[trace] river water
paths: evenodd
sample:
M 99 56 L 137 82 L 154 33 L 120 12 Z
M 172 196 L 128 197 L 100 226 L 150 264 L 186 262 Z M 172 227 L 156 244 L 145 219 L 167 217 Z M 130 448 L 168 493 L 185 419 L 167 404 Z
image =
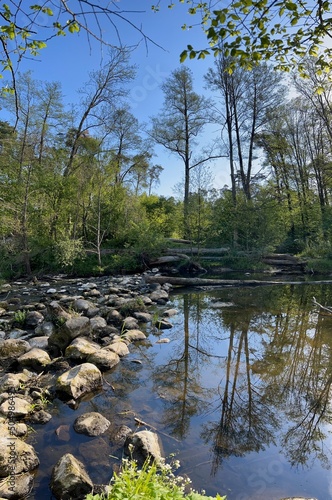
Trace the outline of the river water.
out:
M 115 425 L 125 424 L 134 429 L 136 417 L 158 431 L 166 456 L 175 453 L 181 464 L 180 473 L 189 475 L 196 489 L 204 489 L 208 495 L 227 494 L 227 500 L 275 500 L 295 496 L 325 500 L 332 499 L 332 392 L 332 315 L 321 313 L 313 303 L 313 296 L 320 304 L 332 306 L 332 286 L 305 284 L 189 291 L 174 291 L 166 308 L 176 307 L 178 314 L 172 318 L 173 328 L 162 332 L 147 328 L 148 341 L 132 346 L 130 354 L 105 376 L 104 390 L 82 402 L 75 411 L 57 399 L 48 409 L 54 416 L 46 425 L 35 426 L 29 440 L 35 447 L 41 462 L 35 481 L 35 490 L 30 497 L 39 500 L 52 497 L 48 486 L 53 466 L 64 453 L 71 452 L 84 463 L 94 482 L 107 482 L 122 453 L 105 436 L 93 438 L 76 434 L 71 425 L 77 416 L 88 411 L 99 411 Z M 160 338 L 169 339 L 168 343 L 156 343 Z

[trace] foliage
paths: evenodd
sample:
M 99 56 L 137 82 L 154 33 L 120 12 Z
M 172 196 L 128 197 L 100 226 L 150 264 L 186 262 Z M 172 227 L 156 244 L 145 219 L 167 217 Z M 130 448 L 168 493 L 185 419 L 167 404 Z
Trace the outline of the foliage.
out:
M 141 297 L 137 297 L 124 303 L 119 309 L 119 311 L 124 317 L 130 316 L 135 312 L 142 311 L 140 312 L 144 312 L 148 311 Z
M 56 243 L 55 248 L 55 254 L 57 263 L 61 266 L 65 268 L 71 268 L 76 260 L 82 260 L 85 256 L 85 252 L 83 243 L 82 239 L 76 239 L 66 238 Z
M 25 323 L 27 315 L 27 311 L 25 310 L 18 310 L 14 312 L 13 320 L 14 324 L 20 325 L 22 327 Z
M 307 261 L 306 268 L 307 272 L 311 273 L 320 274 L 330 274 L 332 271 L 332 259 L 322 258 L 317 258 L 315 259 L 308 259 Z
M 125 500 L 129 499 L 134 500 L 148 500 L 152 499 L 159 500 L 179 500 L 185 498 L 189 500 L 213 500 L 213 497 L 208 497 L 192 490 L 187 494 L 185 494 L 185 488 L 191 480 L 175 476 L 170 465 L 163 463 L 157 464 L 146 461 L 140 470 L 136 462 L 124 460 L 121 472 L 118 474 L 114 473 L 112 480 L 111 490 L 108 495 L 96 495 L 90 494 L 86 496 L 86 500 Z M 226 497 L 216 495 L 215 500 L 226 500 Z
M 236 58 L 230 62 L 230 72 L 239 64 L 250 69 L 260 60 L 273 61 L 276 68 L 287 72 L 296 65 L 301 74 L 306 74 L 306 70 L 302 63 L 304 57 L 308 55 L 317 57 L 317 66 L 319 71 L 327 69 L 331 65 L 332 48 L 327 45 L 322 52 L 320 49 L 325 37 L 331 37 L 331 29 L 332 19 L 329 14 L 331 10 L 331 1 L 318 2 L 307 0 L 300 2 L 289 0 L 232 0 L 224 6 L 212 10 L 209 2 L 191 1 L 188 13 L 201 18 L 200 24 L 207 38 L 209 46 L 202 49 L 198 49 L 189 44 L 180 57 L 182 63 L 187 57 L 192 58 L 204 59 L 210 52 L 217 56 L 222 50 L 225 54 Z M 183 25 L 183 29 L 187 29 L 192 26 Z M 181 4 L 185 0 L 178 0 Z

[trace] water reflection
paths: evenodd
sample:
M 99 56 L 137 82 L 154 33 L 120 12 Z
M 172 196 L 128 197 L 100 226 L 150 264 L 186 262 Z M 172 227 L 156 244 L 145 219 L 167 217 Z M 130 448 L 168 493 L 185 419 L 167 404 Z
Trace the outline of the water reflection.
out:
M 71 410 L 58 399 L 53 402 L 53 419 L 44 426 L 39 426 L 33 440 L 41 462 L 35 483 L 35 500 L 49 497 L 48 481 L 55 462 L 66 452 L 71 452 L 85 464 L 95 482 L 108 482 L 112 473 L 112 466 L 121 459 L 122 449 L 106 435 L 100 440 L 76 434 L 71 426 L 75 418 L 88 411 L 98 411 L 111 421 L 114 428 L 125 424 L 134 429 L 135 417 L 146 422 L 160 433 L 166 454 L 177 451 L 182 467 L 181 473 L 188 473 L 196 489 L 204 488 L 208 495 L 227 494 L 228 500 L 279 500 L 284 497 L 309 497 L 326 500 L 332 497 L 329 487 L 332 461 L 331 452 L 332 315 L 319 314 L 312 301 L 314 295 L 321 304 L 332 305 L 332 286 L 295 285 L 255 288 L 227 288 L 222 290 L 181 292 L 172 296 L 172 300 L 165 308 L 178 308 L 179 314 L 172 319 L 173 329 L 157 333 L 148 327 L 146 342 L 133 344 L 128 355 L 115 367 L 105 374 L 103 391 L 82 402 L 77 409 Z M 170 338 L 170 343 L 156 344 L 159 335 Z M 58 429 L 67 430 L 59 436 Z
M 329 286 L 290 286 L 249 289 L 229 289 L 206 293 L 189 293 L 174 298 L 174 304 L 184 316 L 171 334 L 171 346 L 163 360 L 153 371 L 153 388 L 163 399 L 162 421 L 172 435 L 184 440 L 190 433 L 191 425 L 197 425 L 195 419 L 200 418 L 199 440 L 208 446 L 211 454 L 210 473 L 214 477 L 226 461 L 260 455 L 267 451 L 284 455 L 286 467 L 331 467 L 331 453 L 326 443 L 331 431 L 331 395 L 332 371 L 331 346 L 332 316 L 318 314 L 311 300 L 314 295 L 321 304 L 332 304 L 332 292 Z M 310 495 L 319 497 L 318 492 L 325 487 L 323 499 L 331 497 L 327 492 L 327 476 L 321 484 L 310 484 Z M 285 491 L 289 497 L 289 488 L 294 487 L 294 494 L 299 495 L 298 485 L 294 484 Z M 242 498 L 260 498 L 256 482 L 256 493 Z

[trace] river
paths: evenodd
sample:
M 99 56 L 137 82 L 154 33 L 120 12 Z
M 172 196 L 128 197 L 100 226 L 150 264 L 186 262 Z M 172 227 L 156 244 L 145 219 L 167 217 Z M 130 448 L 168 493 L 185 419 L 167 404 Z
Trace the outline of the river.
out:
M 70 452 L 83 461 L 94 483 L 108 482 L 113 468 L 119 463 L 122 451 L 118 449 L 104 436 L 93 438 L 76 434 L 72 427 L 73 418 L 88 411 L 99 411 L 115 425 L 125 424 L 134 429 L 136 417 L 158 431 L 166 456 L 175 453 L 181 464 L 180 475 L 189 475 L 196 490 L 204 489 L 208 495 L 227 494 L 227 500 L 279 500 L 284 497 L 309 497 L 325 500 L 332 499 L 332 398 L 332 316 L 319 310 L 313 303 L 314 296 L 321 305 L 332 305 L 332 285 L 306 285 L 227 288 L 207 290 L 175 290 L 166 308 L 177 308 L 178 314 L 172 318 L 173 328 L 161 332 L 147 326 L 148 341 L 132 346 L 129 354 L 112 370 L 104 374 L 106 383 L 103 391 L 81 402 L 75 411 L 57 399 L 47 408 L 54 416 L 46 425 L 35 425 L 29 439 L 38 453 L 41 463 L 35 479 L 35 490 L 30 498 L 39 500 L 52 497 L 48 486 L 53 465 L 65 453 Z M 167 338 L 170 342 L 156 343 L 159 338 Z

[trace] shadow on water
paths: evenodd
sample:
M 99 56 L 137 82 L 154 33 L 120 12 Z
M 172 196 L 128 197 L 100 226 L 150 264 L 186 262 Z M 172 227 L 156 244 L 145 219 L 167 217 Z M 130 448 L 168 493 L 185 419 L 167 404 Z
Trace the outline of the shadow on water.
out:
M 313 295 L 320 304 L 332 305 L 332 286 L 300 286 L 286 285 L 256 288 L 226 288 L 219 290 L 187 291 L 173 294 L 166 308 L 175 307 L 180 312 L 172 319 L 173 329 L 162 332 L 149 332 L 147 343 L 133 347 L 129 356 L 105 376 L 107 383 L 102 392 L 82 403 L 75 412 L 59 401 L 54 401 L 53 420 L 37 432 L 33 440 L 40 457 L 41 465 L 36 480 L 35 499 L 50 498 L 48 485 L 51 469 L 60 456 L 69 451 L 83 461 L 95 482 L 108 482 L 113 467 L 121 457 L 121 452 L 107 437 L 90 438 L 75 434 L 72 428 L 73 419 L 87 411 L 100 411 L 115 425 L 127 424 L 134 429 L 134 416 L 159 430 L 166 455 L 175 452 L 181 463 L 181 473 L 190 475 L 196 489 L 204 488 L 208 495 L 227 494 L 228 500 L 278 500 L 284 497 L 311 497 L 323 500 L 332 498 L 331 454 L 332 408 L 331 390 L 332 376 L 332 316 L 319 312 L 313 304 Z M 64 425 L 64 441 L 60 441 L 55 430 Z M 156 343 L 159 336 L 169 338 L 169 343 Z

